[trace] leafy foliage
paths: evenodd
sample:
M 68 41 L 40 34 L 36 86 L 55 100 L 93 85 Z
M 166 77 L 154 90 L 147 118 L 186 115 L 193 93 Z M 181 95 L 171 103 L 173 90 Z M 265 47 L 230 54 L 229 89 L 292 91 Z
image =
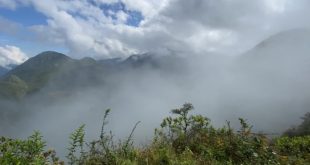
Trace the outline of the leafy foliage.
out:
M 137 156 L 138 150 L 134 148 L 132 139 L 133 133 L 137 126 L 141 122 L 137 122 L 131 132 L 127 139 L 123 141 L 119 141 L 117 142 L 114 140 L 112 132 L 106 133 L 104 129 L 107 123 L 106 119 L 110 112 L 110 109 L 105 111 L 103 119 L 102 127 L 99 138 L 100 139 L 92 141 L 89 143 L 84 143 L 84 124 L 71 134 L 70 138 L 71 140 L 69 149 L 69 153 L 67 157 L 69 160 L 69 164 L 80 165 L 85 164 L 89 165 L 96 164 L 110 165 L 117 164 L 129 164 L 133 163 Z M 88 146 L 88 150 L 86 153 L 84 150 L 84 145 Z M 79 151 L 78 157 L 75 153 Z
M 211 126 L 209 119 L 200 115 L 193 115 L 189 116 L 188 112 L 194 108 L 191 104 L 184 104 L 182 108 L 173 110 L 172 113 L 177 116 L 175 118 L 171 117 L 164 119 L 161 125 L 161 128 L 156 130 L 156 142 L 153 144 L 159 148 L 167 148 L 167 147 L 178 155 L 190 152 L 193 156 L 196 164 L 206 164 L 204 163 L 213 164 L 213 163 L 224 164 L 228 163 L 237 164 L 245 163 L 252 164 L 265 164 L 271 162 L 276 162 L 271 150 L 268 145 L 267 139 L 263 136 L 251 133 L 251 127 L 244 121 L 246 120 L 240 118 L 241 128 L 236 134 L 231 127 L 228 121 L 227 126 L 217 129 Z
M 56 158 L 56 152 L 53 150 L 44 151 L 45 145 L 45 141 L 42 140 L 42 135 L 38 132 L 34 132 L 34 134 L 30 136 L 27 140 L 16 140 L 3 137 L 0 138 L 0 164 L 7 165 L 18 165 L 31 164 L 35 165 L 50 164 L 59 165 L 64 163 L 60 161 L 59 160 L 57 156 Z
M 283 164 L 305 164 L 310 162 L 310 136 L 302 136 L 300 137 L 282 137 L 275 140 L 275 149 L 278 153 L 279 154 L 280 162 Z
M 284 135 L 292 137 L 295 136 L 299 136 L 310 135 L 310 112 L 306 113 L 303 117 L 300 118 L 304 121 L 298 126 L 296 127 L 293 127 L 289 129 L 285 132 L 284 131 Z
M 85 125 L 82 125 L 71 134 L 67 157 L 68 164 L 75 165 L 153 165 L 178 165 L 233 164 L 268 164 L 272 165 L 279 164 L 309 164 L 310 160 L 310 136 L 306 135 L 297 137 L 290 137 L 286 136 L 269 139 L 263 135 L 252 132 L 252 126 L 248 124 L 246 120 L 239 118 L 240 124 L 240 130 L 234 130 L 227 121 L 226 125 L 220 128 L 214 128 L 208 118 L 201 115 L 189 115 L 194 108 L 192 104 L 186 103 L 180 108 L 171 111 L 172 116 L 164 118 L 159 128 L 155 129 L 155 133 L 153 141 L 149 145 L 142 147 L 135 147 L 133 143 L 133 133 L 140 122 L 137 122 L 126 139 L 117 141 L 114 138 L 112 131 L 105 132 L 105 126 L 108 124 L 107 119 L 111 109 L 106 110 L 104 114 L 99 138 L 88 143 L 84 140 L 85 134 Z M 55 150 L 44 151 L 45 144 L 40 133 L 36 132 L 26 140 L 16 140 L 5 138 L 1 138 L 0 145 L 0 164 L 56 164 L 64 164 L 56 156 Z M 301 125 L 302 128 L 307 127 L 308 122 L 307 117 Z
M 83 163 L 84 153 L 84 139 L 85 133 L 84 129 L 85 125 L 82 125 L 71 134 L 70 139 L 70 147 L 68 148 L 69 152 L 67 156 L 70 165 L 78 164 L 82 164 Z M 77 157 L 76 152 L 79 151 L 79 155 Z

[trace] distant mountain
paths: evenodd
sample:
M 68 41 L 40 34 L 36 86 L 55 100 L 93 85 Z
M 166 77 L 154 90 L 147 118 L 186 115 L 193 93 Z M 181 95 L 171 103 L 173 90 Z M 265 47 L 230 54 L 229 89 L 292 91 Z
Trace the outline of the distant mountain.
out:
M 123 59 L 121 58 L 112 58 L 110 59 L 106 59 L 98 60 L 98 64 L 99 63 L 106 66 L 112 66 L 117 65 L 123 62 Z
M 17 67 L 19 65 L 17 64 L 10 64 L 5 67 L 8 68 L 10 70 L 11 70 Z
M 27 83 L 30 91 L 34 91 L 39 89 L 45 85 L 53 74 L 57 72 L 58 68 L 63 65 L 72 61 L 72 59 L 63 54 L 55 52 L 49 51 L 38 54 L 38 55 L 27 60 L 27 61 L 8 72 L 3 78 L 5 80 L 9 78 L 13 75 L 19 78 Z
M 4 75 L 10 71 L 11 70 L 18 66 L 19 65 L 14 64 L 10 64 L 6 66 L 0 66 L 0 77 Z
M 255 63 L 259 66 L 261 61 L 266 65 L 270 63 L 284 63 L 291 64 L 294 62 L 308 62 L 310 57 L 310 45 L 309 47 L 310 39 L 310 29 L 294 29 L 292 30 L 286 31 L 273 35 L 259 43 L 258 45 L 244 54 L 241 58 L 244 62 L 250 64 Z
M 135 69 L 145 68 L 160 69 L 164 70 L 167 72 L 177 70 L 181 67 L 184 68 L 183 59 L 173 56 L 157 56 L 149 54 L 136 54 L 124 59 L 119 58 L 99 60 L 97 61 L 89 57 L 84 58 L 79 60 L 71 58 L 61 53 L 50 51 L 45 51 L 29 59 L 25 62 L 9 71 L 0 78 L 0 96 L 7 98 L 21 98 L 26 95 L 29 95 L 40 92 L 49 95 L 50 92 L 55 93 L 69 93 L 76 89 L 88 87 L 94 87 L 98 85 L 102 85 L 109 79 L 108 76 L 111 75 L 120 74 Z
M 173 55 L 169 55 L 163 56 L 149 53 L 146 53 L 142 54 L 135 54 L 130 56 L 117 65 L 123 68 L 130 68 L 134 69 L 149 68 L 157 70 L 164 70 L 165 72 L 169 72 L 186 69 L 188 60 L 184 58 L 177 56 Z
M 0 98 L 9 99 L 20 99 L 26 95 L 28 91 L 28 85 L 22 80 L 18 77 L 14 75 L 10 75 L 5 79 L 0 81 Z
M 108 59 L 98 60 L 98 63 L 102 64 L 103 66 L 110 67 L 130 68 L 132 68 L 146 66 L 156 67 L 157 66 L 159 62 L 159 58 L 156 57 L 158 56 L 151 54 L 145 53 L 143 54 L 134 54 L 124 59 L 120 58 L 116 58 Z
M 291 96 L 299 92 L 302 93 L 306 91 L 310 88 L 310 77 L 308 76 L 310 72 L 310 29 L 295 29 L 293 30 L 285 31 L 271 36 L 260 43 L 258 45 L 241 56 L 236 60 L 234 65 L 239 77 L 243 79 L 244 83 L 251 84 L 252 88 L 251 90 L 256 90 L 265 87 L 259 92 L 264 92 L 263 90 L 270 90 L 267 92 L 280 95 L 285 93 L 286 96 L 289 92 Z M 296 99 L 300 96 L 296 95 Z M 300 98 L 301 100 L 306 98 Z
M 72 59 L 65 55 L 60 53 L 51 51 L 47 51 L 39 54 L 27 60 L 27 61 L 13 69 L 4 75 L 1 79 L 0 84 L 1 86 L 0 95 L 7 97 L 10 93 L 17 97 L 28 94 L 35 93 L 41 90 L 43 87 L 52 86 L 57 90 L 61 90 L 63 88 L 73 87 L 76 82 L 82 83 L 81 79 L 85 79 L 85 81 L 92 77 L 92 73 L 96 72 L 96 69 L 93 67 L 96 65 L 96 61 L 90 58 L 86 58 L 79 60 Z M 17 91 L 13 91 L 18 88 L 10 88 L 9 86 L 15 85 L 20 86 L 27 86 L 22 90 L 17 90 L 25 93 L 20 95 Z M 84 75 L 88 77 L 82 77 L 79 75 Z
M 9 70 L 7 68 L 0 66 L 0 77 L 7 73 Z
M 256 46 L 239 57 L 236 61 L 236 68 L 241 71 L 251 74 L 247 76 L 267 76 L 275 78 L 278 77 L 282 77 L 277 79 L 279 81 L 285 81 L 285 79 L 295 79 L 297 80 L 296 76 L 301 75 L 304 73 L 310 72 L 310 45 L 309 47 L 310 39 L 310 29 L 292 29 L 294 30 L 285 31 L 271 36 L 261 42 Z

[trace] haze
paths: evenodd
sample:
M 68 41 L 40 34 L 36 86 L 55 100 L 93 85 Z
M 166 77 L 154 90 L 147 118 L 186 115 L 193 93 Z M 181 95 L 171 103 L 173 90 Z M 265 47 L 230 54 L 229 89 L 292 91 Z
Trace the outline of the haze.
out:
M 73 88 L 69 95 L 56 94 L 56 97 L 46 97 L 53 93 L 59 84 L 50 81 L 38 92 L 17 101 L 3 99 L 0 103 L 0 135 L 16 137 L 25 137 L 31 134 L 33 130 L 40 130 L 51 146 L 55 146 L 60 155 L 66 153 L 63 149 L 67 144 L 69 133 L 85 122 L 88 139 L 98 138 L 104 110 L 108 108 L 112 109 L 108 128 L 112 130 L 118 138 L 126 137 L 135 123 L 141 121 L 134 135 L 137 144 L 148 143 L 154 130 L 165 116 L 170 115 L 169 111 L 187 102 L 193 103 L 196 112 L 209 117 L 215 126 L 222 126 L 229 119 L 237 129 L 237 117 L 244 117 L 255 126 L 253 130 L 279 134 L 292 125 L 299 123 L 299 117 L 309 111 L 310 88 L 310 46 L 310 32 L 309 28 L 310 22 L 307 18 L 310 2 L 306 0 L 293 1 L 289 0 L 237 0 L 233 1 L 225 0 L 164 0 L 146 1 L 124 0 L 77 0 L 69 1 L 47 0 L 43 1 L 27 0 L 0 0 L 0 66 L 11 70 L 11 64 L 19 64 L 43 51 L 50 50 L 61 52 L 74 59 L 81 59 L 85 57 L 91 57 L 97 60 L 119 58 L 125 60 L 133 54 L 143 59 L 151 55 L 152 59 L 140 60 L 132 58 L 131 65 L 119 70 L 119 63 L 104 64 L 106 70 L 98 77 L 105 83 L 98 83 L 80 72 L 72 78 L 60 77 L 66 84 L 68 89 L 75 84 L 93 84 L 86 87 Z M 150 65 L 149 61 L 156 61 L 156 67 Z

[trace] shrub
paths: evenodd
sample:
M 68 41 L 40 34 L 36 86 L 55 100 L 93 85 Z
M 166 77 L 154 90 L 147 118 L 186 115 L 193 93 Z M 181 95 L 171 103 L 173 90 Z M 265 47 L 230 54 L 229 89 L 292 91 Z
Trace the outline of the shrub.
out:
M 89 143 L 85 143 L 84 140 L 85 133 L 84 132 L 84 125 L 81 126 L 71 134 L 70 139 L 71 139 L 70 146 L 68 149 L 69 152 L 67 157 L 69 161 L 69 164 L 74 165 L 84 165 L 84 164 L 88 165 L 98 164 L 102 165 L 125 164 L 132 164 L 136 161 L 137 157 L 137 150 L 134 148 L 132 139 L 133 133 L 137 126 L 140 122 L 136 123 L 128 138 L 123 141 L 116 142 L 113 137 L 114 137 L 111 131 L 107 134 L 104 129 L 106 124 L 107 124 L 106 119 L 110 112 L 110 109 L 105 111 L 103 119 L 102 127 L 99 139 L 92 141 Z M 89 147 L 85 150 L 84 146 Z
M 284 136 L 288 136 L 290 137 L 297 136 L 301 136 L 310 135 L 310 112 L 306 113 L 303 117 L 300 118 L 303 120 L 301 124 L 296 127 L 293 127 L 289 129 L 284 132 Z
M 302 136 L 300 137 L 282 137 L 275 139 L 275 142 L 274 147 L 279 156 L 279 160 L 284 164 L 305 164 L 310 162 L 310 136 Z
M 170 147 L 174 153 L 181 156 L 185 152 L 193 153 L 194 159 L 203 164 L 206 162 L 213 163 L 217 162 L 221 164 L 229 162 L 235 164 L 247 163 L 252 164 L 264 164 L 272 162 L 276 162 L 276 159 L 272 152 L 271 148 L 269 148 L 267 139 L 261 135 L 252 133 L 251 130 L 252 127 L 247 124 L 245 120 L 240 118 L 241 129 L 236 132 L 231 128 L 229 122 L 227 122 L 227 126 L 217 129 L 211 126 L 209 118 L 199 115 L 189 115 L 189 111 L 193 110 L 193 106 L 187 103 L 183 105 L 183 107 L 171 111 L 176 117 L 166 117 L 161 124 L 161 128 L 157 129 L 156 128 L 154 145 L 158 146 L 159 149 Z
M 137 122 L 126 139 L 117 141 L 114 138 L 112 131 L 106 132 L 105 128 L 110 110 L 106 110 L 104 114 L 100 134 L 97 140 L 94 140 L 88 143 L 84 140 L 85 134 L 84 125 L 77 128 L 70 136 L 70 141 L 67 158 L 68 164 L 75 165 L 191 165 L 195 164 L 199 165 L 212 164 L 218 165 L 225 164 L 268 164 L 272 165 L 277 164 L 309 164 L 310 160 L 310 136 L 289 137 L 285 136 L 271 140 L 261 134 L 252 133 L 252 126 L 247 123 L 245 119 L 239 118 L 241 126 L 239 130 L 234 130 L 228 121 L 225 126 L 218 128 L 214 128 L 208 118 L 201 115 L 189 115 L 194 108 L 192 104 L 186 103 L 180 108 L 171 111 L 172 116 L 164 118 L 159 128 L 155 129 L 154 139 L 151 144 L 143 147 L 135 147 L 133 144 L 133 134 L 137 126 L 141 122 Z M 52 150 L 44 151 L 45 144 L 39 132 L 36 132 L 26 140 L 10 139 L 4 137 L 0 138 L 0 164 L 6 165 L 25 164 L 33 164 L 37 165 L 54 164 L 54 165 L 63 164 L 56 156 L 56 152 Z M 302 127 L 304 128 L 307 122 L 303 122 Z
M 0 139 L 0 164 L 7 165 L 17 165 L 32 164 L 36 165 L 49 164 L 55 164 L 53 165 L 63 164 L 56 156 L 56 152 L 53 150 L 44 151 L 45 145 L 45 141 L 42 140 L 42 135 L 37 131 L 26 140 L 23 140 L 13 139 L 2 137 Z

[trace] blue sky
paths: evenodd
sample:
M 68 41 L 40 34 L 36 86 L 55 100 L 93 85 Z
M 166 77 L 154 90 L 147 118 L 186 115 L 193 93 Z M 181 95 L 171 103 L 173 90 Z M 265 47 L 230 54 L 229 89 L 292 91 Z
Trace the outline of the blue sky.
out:
M 19 31 L 14 34 L 9 34 L 0 30 L 0 46 L 7 45 L 14 45 L 20 48 L 29 56 L 34 56 L 42 51 L 49 50 L 53 50 L 65 53 L 68 53 L 69 49 L 64 45 L 59 45 L 51 43 L 45 43 L 37 42 L 29 38 L 33 37 L 29 30 L 33 26 L 42 25 L 46 26 L 47 24 L 48 17 L 42 13 L 37 11 L 33 6 L 29 5 L 25 6 L 19 6 L 14 9 L 2 7 L 0 5 L 0 17 L 1 17 L 15 24 L 19 27 Z M 115 3 L 103 4 L 97 5 L 101 9 L 103 14 L 107 17 L 109 17 L 113 20 L 116 20 L 118 18 L 116 16 L 111 14 L 109 11 L 113 11 L 115 13 L 119 11 L 122 11 L 128 15 L 127 19 L 125 23 L 127 26 L 138 27 L 141 21 L 144 19 L 141 12 L 127 9 L 124 3 L 120 2 Z M 79 13 L 70 13 L 74 17 L 80 16 Z
M 142 19 L 143 21 L 143 17 L 141 13 L 142 12 L 130 10 L 126 9 L 126 7 L 124 3 L 120 2 L 117 3 L 108 4 L 104 4 L 100 5 L 100 7 L 105 15 L 110 16 L 114 19 L 116 19 L 115 17 L 110 15 L 108 12 L 110 10 L 114 11 L 115 12 L 119 11 L 123 11 L 129 15 L 130 17 L 127 19 L 126 24 L 130 26 L 138 26 L 141 21 Z
M 0 16 L 14 23 L 18 24 L 19 27 L 20 25 L 20 31 L 16 32 L 19 34 L 13 34 L 13 35 L 5 33 L 0 31 L 0 45 L 13 45 L 18 47 L 22 50 L 30 57 L 35 55 L 42 51 L 47 50 L 53 50 L 63 52 L 67 52 L 67 49 L 65 47 L 59 46 L 54 45 L 54 46 L 43 44 L 39 42 L 35 42 L 31 40 L 26 39 L 30 37 L 31 37 L 32 34 L 28 34 L 27 28 L 28 28 L 34 25 L 46 25 L 46 23 L 47 17 L 40 13 L 36 11 L 33 7 L 29 6 L 25 6 L 27 7 L 20 7 L 16 9 L 0 8 Z M 31 36 L 26 36 L 29 35 Z
M 21 8 L 14 9 L 14 10 L 6 8 L 0 8 L 0 16 L 14 23 L 19 24 L 19 26 L 26 28 L 33 25 L 44 24 L 46 24 L 46 17 L 42 14 L 38 12 L 32 7 L 19 7 Z M 0 31 L 0 35 L 1 39 L 0 41 L 0 45 L 14 45 L 19 47 L 32 57 L 32 54 L 41 51 L 41 48 L 39 48 L 38 47 L 38 43 L 34 43 L 29 41 L 26 41 L 22 39 L 24 34 L 16 34 L 12 35 L 4 33 Z M 19 33 L 23 33 L 24 29 L 22 27 L 21 32 L 17 32 Z M 39 47 L 43 46 L 40 45 Z
M 43 14 L 39 12 L 38 12 L 31 6 L 23 6 L 12 10 L 7 8 L 0 7 L 0 16 L 1 16 L 7 19 L 21 24 L 25 26 L 29 26 L 41 24 L 46 24 L 47 17 Z M 123 11 L 129 15 L 130 16 L 127 21 L 126 24 L 130 26 L 138 26 L 141 21 L 143 18 L 141 12 L 132 10 L 128 10 L 122 2 L 118 2 L 116 3 L 99 5 L 99 6 L 102 10 L 103 14 L 110 16 L 115 19 L 116 18 L 107 13 L 109 12 L 107 11 L 111 10 L 115 12 L 119 11 Z
M 25 26 L 29 26 L 41 24 L 46 24 L 46 21 L 47 17 L 40 13 L 36 11 L 33 7 L 29 6 L 25 7 L 20 7 L 14 10 L 10 9 L 2 8 L 0 8 L 0 15 L 5 18 L 12 21 L 19 23 Z

